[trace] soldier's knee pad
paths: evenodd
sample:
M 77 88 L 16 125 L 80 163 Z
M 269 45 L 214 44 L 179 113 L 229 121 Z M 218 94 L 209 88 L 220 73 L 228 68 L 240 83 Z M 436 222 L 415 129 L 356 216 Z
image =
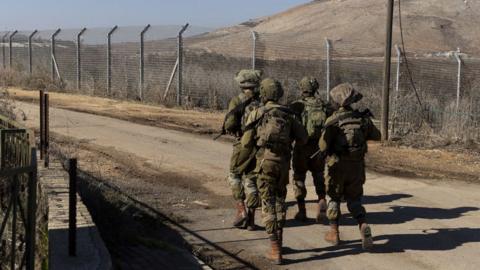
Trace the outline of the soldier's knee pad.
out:
M 366 211 L 362 204 L 361 204 L 360 200 L 354 200 L 356 201 L 351 201 L 347 202 L 347 207 L 349 211 L 352 215 L 356 219 L 364 217 L 366 213 Z
M 340 217 L 341 213 L 340 208 L 340 202 L 333 201 L 329 201 L 327 208 L 326 215 L 327 213 L 327 218 L 330 220 L 336 220 Z

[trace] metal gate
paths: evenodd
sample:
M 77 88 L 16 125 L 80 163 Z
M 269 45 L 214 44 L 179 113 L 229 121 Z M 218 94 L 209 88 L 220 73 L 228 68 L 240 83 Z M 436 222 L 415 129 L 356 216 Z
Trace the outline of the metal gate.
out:
M 37 168 L 36 151 L 31 140 L 33 138 L 28 130 L 15 128 L 11 121 L 6 120 L 0 116 L 0 269 L 29 269 L 33 270 L 35 265 L 36 216 L 37 196 Z

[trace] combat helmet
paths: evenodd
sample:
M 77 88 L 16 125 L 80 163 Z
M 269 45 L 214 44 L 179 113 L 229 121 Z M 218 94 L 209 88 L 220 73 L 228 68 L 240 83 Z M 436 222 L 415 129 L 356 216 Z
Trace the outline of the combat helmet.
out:
M 260 85 L 260 98 L 265 101 L 277 101 L 282 97 L 284 93 L 283 88 L 280 82 L 271 78 L 267 78 L 262 81 Z
M 308 76 L 306 76 L 301 79 L 299 83 L 299 87 L 302 94 L 314 94 L 319 88 L 319 84 L 316 78 Z
M 342 107 L 348 106 L 359 101 L 363 98 L 363 95 L 356 90 L 351 83 L 344 83 L 337 86 L 330 91 L 330 94 L 331 100 L 339 106 Z
M 259 84 L 261 79 L 262 73 L 260 70 L 251 70 L 243 69 L 245 70 L 240 70 L 236 75 L 234 79 L 240 87 L 240 88 L 244 89 L 257 88 Z

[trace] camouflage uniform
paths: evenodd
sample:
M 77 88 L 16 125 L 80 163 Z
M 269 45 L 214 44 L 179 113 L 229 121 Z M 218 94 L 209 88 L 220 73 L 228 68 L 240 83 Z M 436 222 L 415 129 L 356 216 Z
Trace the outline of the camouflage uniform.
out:
M 312 155 L 318 151 L 318 140 L 321 133 L 317 132 L 320 134 L 310 137 L 306 145 L 295 145 L 293 152 L 293 158 L 292 163 L 293 169 L 294 191 L 298 206 L 298 212 L 294 218 L 301 221 L 306 221 L 307 217 L 306 215 L 305 200 L 307 193 L 305 182 L 307 171 L 311 172 L 316 193 L 318 197 L 317 208 L 317 220 L 319 223 L 325 215 L 326 202 L 325 199 L 325 187 L 323 174 L 324 170 L 324 160 L 322 156 L 317 155 L 311 159 Z M 309 114 L 309 108 L 316 108 L 319 112 L 317 117 L 321 118 L 321 122 L 316 125 L 318 129 L 322 128 L 325 122 L 328 113 L 330 113 L 326 104 L 319 98 L 315 97 L 315 94 L 318 89 L 318 83 L 315 78 L 305 77 L 299 83 L 303 98 L 292 103 L 290 107 L 295 113 L 299 119 L 303 119 L 303 125 L 307 130 L 307 124 L 303 116 Z
M 327 193 L 331 199 L 328 204 L 327 215 L 331 225 L 331 231 L 325 236 L 326 240 L 334 244 L 339 244 L 338 229 L 340 214 L 340 203 L 343 198 L 347 203 L 348 210 L 357 221 L 361 229 L 362 243 L 364 248 L 369 248 L 373 244 L 372 241 L 370 228 L 366 223 L 366 212 L 361 202 L 363 194 L 363 185 L 366 179 L 365 172 L 364 156 L 367 152 L 367 140 L 380 140 L 380 132 L 374 125 L 371 120 L 370 115 L 352 109 L 349 105 L 360 100 L 362 96 L 349 84 L 343 84 L 338 86 L 331 91 L 332 100 L 339 105 L 339 109 L 330 116 L 327 120 L 325 129 L 319 142 L 319 147 L 323 154 L 327 156 L 325 178 L 327 182 Z
M 287 187 L 289 179 L 289 168 L 292 148 L 291 144 L 295 140 L 297 144 L 305 144 L 307 140 L 307 136 L 303 127 L 295 118 L 291 111 L 284 106 L 277 104 L 278 100 L 283 94 L 280 83 L 271 79 L 266 79 L 261 83 L 260 96 L 265 106 L 253 111 L 247 119 L 247 130 L 242 138 L 242 144 L 246 147 L 253 145 L 257 145 L 259 149 L 256 156 L 256 166 L 255 171 L 258 175 L 257 181 L 262 201 L 262 211 L 265 228 L 270 237 L 272 248 L 272 252 L 268 257 L 277 263 L 281 263 L 281 245 L 283 228 L 286 216 L 286 208 L 285 201 L 287 193 Z M 288 134 L 287 143 L 272 143 L 269 141 L 261 142 L 262 138 L 262 123 L 265 123 L 264 118 L 271 115 L 283 119 L 287 123 L 281 127 L 284 134 Z M 287 128 L 290 130 L 283 130 L 283 128 Z
M 311 172 L 313 179 L 316 193 L 320 199 L 325 197 L 325 187 L 323 178 L 324 164 L 324 160 L 318 155 L 311 159 L 310 158 L 314 153 L 318 151 L 318 143 L 319 137 L 315 138 L 309 138 L 309 139 L 306 145 L 295 145 L 293 152 L 293 157 L 292 164 L 294 173 L 293 177 L 294 181 L 294 186 L 295 198 L 298 199 L 304 200 L 307 194 L 305 182 L 307 170 Z M 308 96 L 292 103 L 290 106 L 297 115 L 301 115 L 304 109 L 306 103 L 320 103 L 319 99 L 313 96 Z M 325 110 L 325 117 L 327 112 Z
M 259 82 L 261 73 L 259 71 L 243 70 L 237 74 L 235 79 L 242 89 L 241 93 L 230 100 L 228 108 L 228 112 L 225 118 L 224 125 L 225 131 L 234 136 L 237 140 L 233 145 L 233 149 L 230 161 L 229 175 L 227 179 L 232 190 L 233 196 L 237 203 L 237 214 L 233 225 L 236 227 L 254 229 L 254 224 L 255 210 L 260 204 L 259 194 L 256 182 L 256 174 L 254 174 L 256 147 L 243 147 L 240 142 L 246 118 L 249 112 L 260 106 L 258 95 L 255 91 Z M 241 115 L 233 112 L 238 110 Z M 245 208 L 245 199 L 248 212 Z
M 256 187 L 256 176 L 253 172 L 255 165 L 255 157 L 256 149 L 253 147 L 246 148 L 241 145 L 240 140 L 242 132 L 236 132 L 234 135 L 236 139 L 235 143 L 233 145 L 233 149 L 230 161 L 230 173 L 228 179 L 232 192 L 233 196 L 236 201 L 246 201 L 247 208 L 256 208 L 260 205 L 258 191 Z M 230 101 L 228 110 L 230 111 L 248 99 L 244 93 L 241 93 Z M 230 126 L 236 125 L 234 117 L 227 117 L 225 126 L 228 130 Z M 250 97 L 256 99 L 249 104 L 250 110 L 254 109 L 260 105 L 257 97 Z

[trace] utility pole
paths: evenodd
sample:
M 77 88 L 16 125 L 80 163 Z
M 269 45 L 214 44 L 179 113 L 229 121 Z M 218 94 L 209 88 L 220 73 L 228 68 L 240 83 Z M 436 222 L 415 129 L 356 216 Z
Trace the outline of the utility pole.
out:
M 391 61 L 392 38 L 393 18 L 394 4 L 394 0 L 388 0 L 387 9 L 386 37 L 385 49 L 384 70 L 383 89 L 382 93 L 381 124 L 381 138 L 383 142 L 388 140 L 389 100 L 390 81 Z

